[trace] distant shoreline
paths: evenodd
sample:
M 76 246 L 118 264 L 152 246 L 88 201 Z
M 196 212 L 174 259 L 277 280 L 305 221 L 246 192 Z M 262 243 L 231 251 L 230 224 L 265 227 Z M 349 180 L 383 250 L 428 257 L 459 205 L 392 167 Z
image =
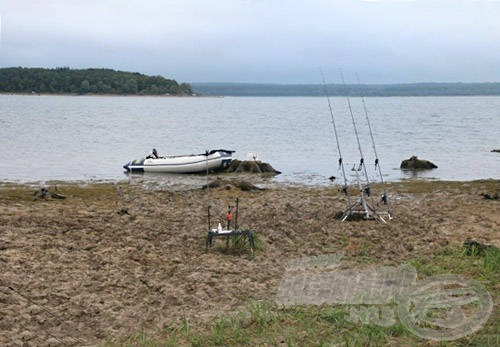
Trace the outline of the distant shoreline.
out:
M 299 97 L 309 97 L 314 98 L 321 97 L 325 97 L 325 95 L 261 95 L 250 95 L 222 94 L 218 95 L 214 94 L 175 95 L 149 95 L 127 94 L 93 94 L 89 93 L 85 94 L 61 93 L 26 93 L 22 92 L 18 93 L 6 92 L 0 92 L 0 96 L 57 96 L 80 97 L 132 97 L 171 98 L 213 98 L 236 97 L 261 97 L 265 98 L 270 97 L 284 97 L 288 98 Z M 500 94 L 484 94 L 462 95 L 458 94 L 454 95 L 450 94 L 451 95 L 348 95 L 351 97 L 359 97 L 363 96 L 368 98 L 375 97 L 385 98 L 400 97 L 416 98 L 421 97 L 498 97 Z M 345 95 L 328 95 L 331 97 L 345 97 Z
M 151 95 L 147 94 L 143 95 L 135 94 L 95 94 L 89 93 L 85 94 L 67 93 L 31 93 L 21 92 L 17 93 L 11 92 L 0 92 L 0 95 L 11 95 L 15 96 L 19 95 L 26 96 L 63 96 L 86 97 L 90 96 L 93 97 L 153 97 L 158 98 L 156 97 L 163 98 L 183 98 L 200 97 L 200 95 L 155 95 L 151 94 Z M 213 97 L 209 96 L 207 97 Z M 213 96 L 214 97 L 218 96 Z
M 0 91 L 0 95 L 9 95 L 42 96 L 50 95 L 63 96 L 102 96 L 127 97 L 230 97 L 325 97 L 325 86 L 316 84 L 312 85 L 282 84 L 256 84 L 234 83 L 191 83 L 193 92 L 189 94 L 153 94 L 113 93 L 69 93 L 47 92 L 18 92 Z M 487 83 L 467 84 L 455 83 L 451 84 L 431 83 L 415 84 L 367 85 L 349 85 L 345 87 L 333 84 L 326 87 L 329 96 L 336 97 L 343 97 L 347 96 L 354 97 L 452 97 L 475 96 L 483 97 L 488 96 L 500 96 L 500 83 Z
M 329 96 L 363 96 L 368 97 L 417 96 L 500 96 L 500 82 L 476 83 L 420 83 L 398 84 L 383 84 L 379 85 L 371 84 L 353 84 L 349 85 L 331 84 L 270 84 L 248 83 L 201 83 L 191 82 L 190 85 L 195 94 L 206 95 L 235 96 L 325 96 L 325 89 Z

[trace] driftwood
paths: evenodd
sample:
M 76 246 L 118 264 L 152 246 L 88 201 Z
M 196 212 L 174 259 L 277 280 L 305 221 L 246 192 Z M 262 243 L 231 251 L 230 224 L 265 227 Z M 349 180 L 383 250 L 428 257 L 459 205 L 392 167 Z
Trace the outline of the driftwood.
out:
M 37 191 L 32 194 L 35 196 L 34 200 L 41 199 L 53 198 L 56 199 L 64 199 L 67 197 L 63 195 L 55 192 L 49 191 L 46 187 L 42 187 Z M 56 189 L 57 191 L 57 186 Z

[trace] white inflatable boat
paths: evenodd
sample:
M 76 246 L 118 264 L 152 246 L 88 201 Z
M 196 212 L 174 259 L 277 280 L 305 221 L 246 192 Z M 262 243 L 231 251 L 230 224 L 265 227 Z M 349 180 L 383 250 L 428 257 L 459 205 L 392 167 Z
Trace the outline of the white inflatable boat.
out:
M 170 173 L 196 173 L 224 169 L 232 162 L 232 153 L 235 151 L 219 149 L 220 150 L 212 150 L 202 154 L 182 155 L 158 157 L 154 149 L 153 154 L 141 159 L 133 160 L 124 165 L 123 168 L 128 172 L 147 172 Z

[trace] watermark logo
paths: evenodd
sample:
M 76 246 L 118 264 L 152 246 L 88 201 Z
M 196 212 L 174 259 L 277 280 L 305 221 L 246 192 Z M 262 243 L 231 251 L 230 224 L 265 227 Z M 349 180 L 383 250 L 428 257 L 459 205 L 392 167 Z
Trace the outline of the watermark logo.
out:
M 398 303 L 398 314 L 401 321 L 406 328 L 419 337 L 429 339 L 441 341 L 458 339 L 479 330 L 486 322 L 492 313 L 493 305 L 492 299 L 485 287 L 475 280 L 458 275 L 449 274 L 429 277 L 413 285 L 405 290 L 405 294 Z
M 459 275 L 443 275 L 433 276 L 417 282 L 417 273 L 415 268 L 410 265 L 402 265 L 398 267 L 380 266 L 361 269 L 341 269 L 341 253 L 293 260 L 287 266 L 276 297 L 276 303 L 281 306 L 337 304 L 350 305 L 347 320 L 353 323 L 372 324 L 388 327 L 396 324 L 396 310 L 400 321 L 409 331 L 421 338 L 440 341 L 454 340 L 470 334 L 480 329 L 487 321 L 493 311 L 493 302 L 491 296 L 484 286 L 472 279 Z M 397 304 L 397 310 L 393 307 L 392 303 Z

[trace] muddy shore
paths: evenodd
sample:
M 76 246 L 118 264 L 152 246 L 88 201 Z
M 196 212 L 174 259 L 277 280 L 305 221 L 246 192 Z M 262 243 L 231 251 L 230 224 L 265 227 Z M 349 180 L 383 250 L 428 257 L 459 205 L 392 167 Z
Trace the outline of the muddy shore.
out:
M 81 185 L 59 184 L 56 191 L 67 198 L 35 198 L 33 186 L 0 184 L 0 345 L 94 345 L 122 339 L 133 332 L 146 331 L 152 334 L 187 317 L 194 324 L 207 321 L 219 314 L 236 310 L 248 300 L 274 300 L 287 261 L 301 257 L 343 252 L 346 260 L 355 266 L 367 261 L 379 264 L 398 265 L 414 257 L 432 253 L 450 245 L 461 245 L 468 237 L 500 248 L 500 200 L 484 199 L 483 193 L 494 194 L 500 192 L 500 180 L 468 182 L 433 182 L 415 181 L 388 184 L 387 189 L 394 219 L 385 223 L 378 221 L 357 221 L 343 222 L 333 217 L 346 208 L 346 199 L 337 186 L 327 187 L 277 186 L 261 190 L 248 186 L 221 184 L 210 189 L 160 190 L 145 189 L 139 185 L 119 183 Z M 220 240 L 206 254 L 207 204 L 211 206 L 213 225 L 224 218 L 228 204 L 233 205 L 239 197 L 239 229 L 251 229 L 258 237 L 258 248 L 252 258 L 247 249 L 226 248 L 225 242 Z

